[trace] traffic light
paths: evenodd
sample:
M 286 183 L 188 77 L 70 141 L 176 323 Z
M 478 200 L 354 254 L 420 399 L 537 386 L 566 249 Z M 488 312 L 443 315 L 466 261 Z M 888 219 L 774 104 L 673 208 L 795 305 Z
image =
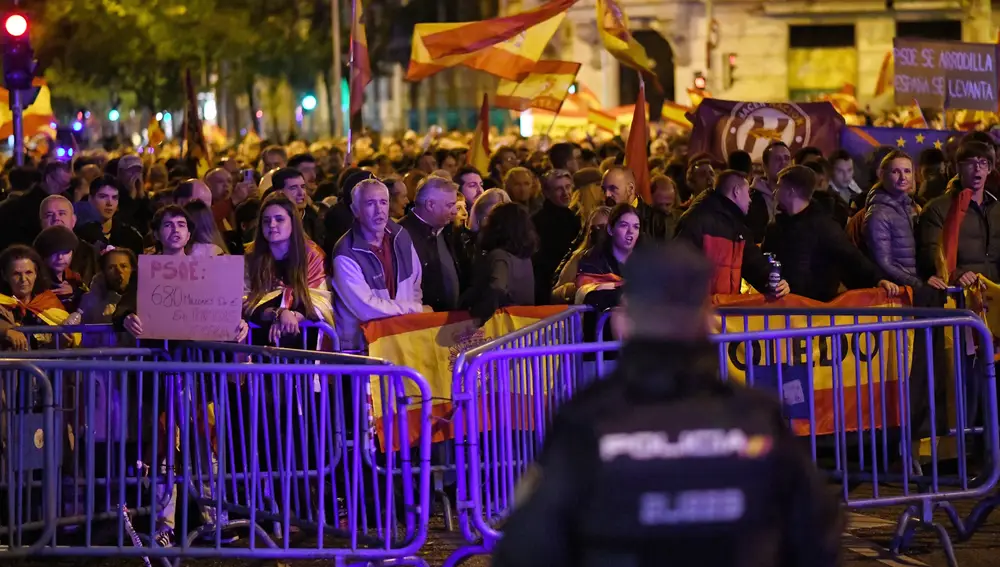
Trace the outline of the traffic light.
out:
M 5 86 L 9 91 L 31 89 L 36 67 L 36 63 L 30 41 L 28 19 L 22 14 L 15 13 L 6 15 L 3 28 L 3 68 Z
M 301 104 L 302 108 L 306 111 L 313 111 L 317 106 L 317 100 L 315 96 L 310 94 L 303 97 Z
M 731 88 L 735 81 L 735 77 L 734 75 L 736 68 L 737 57 L 735 53 L 727 53 L 724 58 L 722 74 L 723 83 L 723 87 L 727 89 Z

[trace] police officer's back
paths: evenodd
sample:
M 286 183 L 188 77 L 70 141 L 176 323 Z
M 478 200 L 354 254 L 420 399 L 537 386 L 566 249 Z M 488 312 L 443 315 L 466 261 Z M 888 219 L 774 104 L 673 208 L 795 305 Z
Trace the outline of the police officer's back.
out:
M 718 381 L 718 350 L 706 340 L 712 316 L 708 294 L 711 267 L 695 250 L 680 242 L 635 251 L 626 266 L 623 308 L 614 322 L 626 339 L 615 373 L 582 391 L 558 412 L 537 465 L 528 473 L 521 488 L 528 494 L 510 516 L 493 558 L 497 567 L 572 566 L 825 567 L 837 564 L 842 524 L 836 500 L 827 492 L 817 472 L 782 421 L 778 401 L 760 392 Z

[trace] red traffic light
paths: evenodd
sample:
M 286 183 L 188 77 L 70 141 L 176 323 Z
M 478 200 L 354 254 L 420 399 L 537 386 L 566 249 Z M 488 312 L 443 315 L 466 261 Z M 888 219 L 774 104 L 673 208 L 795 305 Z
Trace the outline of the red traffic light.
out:
M 694 84 L 695 88 L 702 90 L 706 88 L 707 81 L 704 76 L 696 76 L 694 80 Z
M 728 56 L 728 61 L 730 66 L 735 66 L 737 61 L 737 57 L 735 53 L 730 53 Z
M 6 33 L 13 37 L 22 37 L 27 31 L 28 27 L 28 23 L 25 17 L 19 14 L 7 16 L 4 26 Z

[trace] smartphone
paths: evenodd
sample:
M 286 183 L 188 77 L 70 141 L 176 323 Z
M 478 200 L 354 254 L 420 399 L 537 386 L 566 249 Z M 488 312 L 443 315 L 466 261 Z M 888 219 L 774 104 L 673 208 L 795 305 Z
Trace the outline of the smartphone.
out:
M 243 170 L 243 183 L 256 183 L 254 171 L 248 168 Z

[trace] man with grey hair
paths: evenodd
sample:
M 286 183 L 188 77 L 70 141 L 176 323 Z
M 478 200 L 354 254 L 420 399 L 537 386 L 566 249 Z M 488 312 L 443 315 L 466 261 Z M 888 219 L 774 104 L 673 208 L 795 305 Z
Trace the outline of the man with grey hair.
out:
M 536 463 L 523 475 L 513 512 L 504 526 L 504 536 L 494 549 L 494 567 L 526 567 L 576 564 L 643 567 L 662 564 L 665 556 L 675 565 L 735 565 L 752 556 L 756 565 L 799 567 L 833 567 L 838 565 L 843 519 L 835 499 L 786 424 L 776 396 L 718 380 L 718 348 L 708 341 L 714 320 L 709 289 L 714 267 L 690 243 L 676 241 L 637 248 L 624 265 L 623 305 L 613 315 L 613 326 L 624 341 L 613 376 L 593 382 L 560 408 L 546 434 L 545 445 Z
M 381 181 L 371 178 L 358 182 L 352 189 L 351 209 L 355 217 L 354 226 L 334 245 L 332 263 L 332 287 L 334 291 L 334 318 L 342 349 L 354 351 L 366 349 L 366 345 L 361 328 L 363 322 L 399 315 L 429 311 L 422 305 L 421 276 L 421 264 L 408 233 L 389 219 L 389 191 Z
M 51 195 L 42 200 L 39 212 L 40 223 L 43 230 L 55 226 L 61 226 L 71 230 L 75 229 L 77 222 L 73 204 L 69 199 L 61 195 Z M 78 274 L 83 282 L 89 285 L 98 268 L 97 250 L 86 241 L 79 239 L 77 246 L 73 253 L 70 269 Z
M 421 263 L 423 276 L 422 285 L 425 303 L 435 311 L 448 311 L 457 309 L 460 293 L 460 279 L 453 246 L 452 224 L 456 211 L 458 185 L 446 178 L 432 175 L 424 179 L 417 187 L 414 207 L 411 213 L 400 221 L 400 225 L 409 233 Z

